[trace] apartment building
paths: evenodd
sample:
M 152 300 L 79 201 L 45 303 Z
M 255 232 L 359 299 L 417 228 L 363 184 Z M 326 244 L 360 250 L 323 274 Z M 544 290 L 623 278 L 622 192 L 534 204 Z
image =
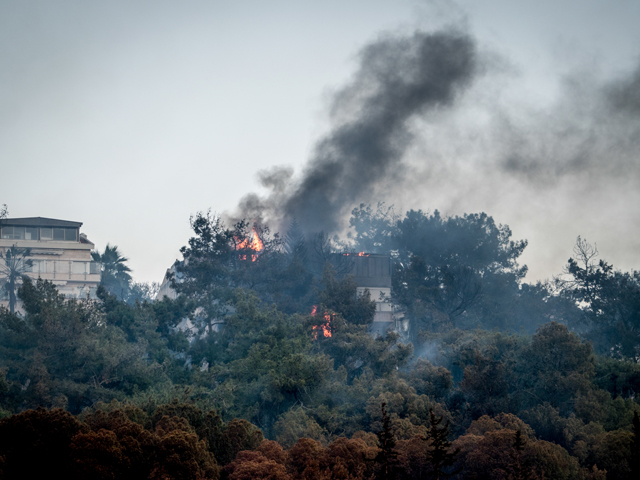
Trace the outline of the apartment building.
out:
M 24 266 L 25 274 L 34 279 L 41 278 L 53 282 L 61 293 L 69 297 L 80 298 L 93 297 L 101 278 L 100 265 L 92 260 L 91 251 L 96 247 L 80 230 L 82 223 L 78 222 L 38 217 L 6 218 L 0 221 L 0 251 L 5 255 L 8 249 L 13 246 L 30 249 L 28 258 L 32 263 L 31 267 Z M 0 292 L 0 304 L 8 305 L 8 293 L 4 287 Z M 5 283 L 1 271 L 0 272 L 0 284 Z

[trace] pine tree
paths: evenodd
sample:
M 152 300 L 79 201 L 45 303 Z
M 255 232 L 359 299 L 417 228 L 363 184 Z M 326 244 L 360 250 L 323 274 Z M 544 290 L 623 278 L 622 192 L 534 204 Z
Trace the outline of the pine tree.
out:
M 304 261 L 306 259 L 307 251 L 305 236 L 296 218 L 294 217 L 289 228 L 286 233 L 284 242 L 287 252 L 292 255 L 297 257 L 300 261 Z
M 398 453 L 395 449 L 396 445 L 396 441 L 390 425 L 390 419 L 386 411 L 386 402 L 383 402 L 381 407 L 383 420 L 383 429 L 377 434 L 380 446 L 380 450 L 376 458 L 376 462 L 379 467 L 377 477 L 378 480 L 391 480 L 397 478 L 398 464 Z
M 432 409 L 430 407 L 430 425 L 427 437 L 429 444 L 429 461 L 433 469 L 432 476 L 435 480 L 446 479 L 458 473 L 458 471 L 448 471 L 454 464 L 460 449 L 451 450 L 452 442 L 448 441 L 450 421 L 448 421 L 441 427 L 439 427 L 445 417 L 437 418 Z
M 530 478 L 528 471 L 529 471 L 522 458 L 522 453 L 524 450 L 526 443 L 526 438 L 523 438 L 522 433 L 519 428 L 516 432 L 513 445 L 514 451 L 514 455 L 513 474 L 512 478 L 515 480 L 525 480 Z
M 633 419 L 632 430 L 634 436 L 633 441 L 631 445 L 631 457 L 629 463 L 632 473 L 631 478 L 640 478 L 640 419 L 637 411 L 634 411 L 634 415 Z

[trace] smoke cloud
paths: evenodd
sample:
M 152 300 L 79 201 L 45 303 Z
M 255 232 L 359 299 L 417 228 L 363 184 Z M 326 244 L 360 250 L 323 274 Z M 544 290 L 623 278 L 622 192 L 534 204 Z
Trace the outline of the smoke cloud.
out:
M 411 127 L 411 120 L 424 113 L 452 105 L 460 94 L 472 81 L 477 71 L 477 55 L 474 43 L 470 37 L 458 31 L 449 30 L 430 34 L 418 32 L 406 37 L 384 37 L 368 45 L 361 51 L 359 68 L 352 82 L 338 92 L 333 99 L 331 112 L 332 130 L 318 142 L 300 180 L 293 182 L 291 170 L 281 168 L 261 173 L 260 182 L 272 192 L 264 198 L 252 193 L 241 200 L 239 216 L 268 222 L 281 227 L 295 217 L 303 229 L 308 232 L 324 231 L 330 233 L 338 231 L 342 228 L 345 216 L 356 203 L 370 200 L 380 185 L 391 182 L 414 136 Z
M 249 194 L 241 200 L 236 217 L 266 222 L 277 231 L 285 231 L 294 217 L 306 232 L 342 233 L 351 210 L 360 203 L 384 202 L 395 205 L 397 214 L 410 208 L 439 209 L 445 216 L 484 211 L 512 227 L 515 238 L 530 240 L 522 260 L 530 266 L 528 278 L 543 279 L 562 269 L 577 235 L 599 244 L 603 257 L 621 268 L 638 268 L 640 244 L 634 234 L 640 191 L 640 65 L 626 74 L 606 78 L 592 65 L 579 67 L 562 77 L 557 99 L 538 105 L 529 103 L 525 94 L 518 96 L 518 77 L 507 58 L 480 48 L 474 38 L 460 30 L 446 30 L 433 33 L 416 32 L 409 36 L 388 36 L 377 39 L 360 51 L 358 68 L 352 80 L 331 98 L 330 131 L 316 143 L 312 156 L 299 176 L 290 169 L 279 167 L 259 174 L 268 195 Z
M 637 206 L 640 196 L 640 71 L 637 65 L 628 71 L 607 76 L 594 65 L 582 65 L 563 76 L 556 97 L 534 105 L 524 94 L 520 96 L 519 77 L 510 72 L 492 69 L 476 79 L 465 95 L 445 116 L 426 123 L 403 163 L 412 171 L 390 195 L 381 199 L 396 205 L 399 214 L 409 208 L 436 208 L 446 215 L 483 211 L 511 227 L 515 238 L 528 240 L 529 244 L 521 260 L 530 267 L 527 279 L 542 280 L 562 270 L 578 235 L 598 244 L 602 257 L 620 269 L 637 269 L 640 262 L 640 242 L 635 231 L 637 224 Z
M 566 80 L 560 100 L 554 107 L 544 111 L 533 112 L 529 119 L 516 121 L 505 114 L 496 123 L 494 144 L 504 148 L 498 165 L 510 174 L 526 177 L 526 181 L 537 184 L 553 184 L 566 176 L 597 176 L 599 180 L 633 176 L 638 176 L 638 149 L 640 142 L 640 70 L 629 76 L 601 83 L 583 72 L 580 79 L 577 73 Z

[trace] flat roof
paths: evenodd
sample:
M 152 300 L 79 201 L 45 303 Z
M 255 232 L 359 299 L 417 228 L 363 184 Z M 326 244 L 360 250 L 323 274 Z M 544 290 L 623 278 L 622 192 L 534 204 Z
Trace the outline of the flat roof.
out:
M 11 226 L 50 227 L 56 227 L 79 228 L 82 226 L 82 222 L 78 222 L 40 217 L 27 217 L 23 218 L 7 218 L 0 220 L 0 225 Z

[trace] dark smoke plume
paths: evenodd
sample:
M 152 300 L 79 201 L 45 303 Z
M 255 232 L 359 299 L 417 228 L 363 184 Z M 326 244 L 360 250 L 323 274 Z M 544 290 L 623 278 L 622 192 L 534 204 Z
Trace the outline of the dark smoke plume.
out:
M 342 233 L 349 211 L 360 203 L 386 202 L 396 206 L 398 212 L 412 208 L 436 208 L 447 216 L 483 210 L 513 227 L 515 238 L 528 238 L 529 246 L 522 261 L 532 262 L 531 278 L 542 279 L 560 270 L 576 235 L 583 235 L 621 256 L 609 253 L 608 258 L 621 268 L 636 268 L 640 257 L 635 229 L 640 190 L 640 64 L 623 74 L 604 76 L 590 64 L 580 65 L 558 76 L 560 89 L 554 99 L 531 102 L 528 91 L 520 88 L 510 62 L 498 52 L 488 51 L 465 33 L 449 30 L 431 34 L 419 32 L 407 37 L 385 37 L 368 45 L 359 54 L 360 64 L 351 82 L 335 94 L 331 105 L 331 131 L 318 142 L 302 174 L 294 176 L 292 169 L 276 168 L 259 175 L 268 196 L 252 194 L 242 199 L 237 217 L 267 222 L 275 231 L 285 232 L 294 218 L 306 232 Z
M 499 165 L 509 174 L 522 177 L 529 183 L 553 185 L 564 178 L 588 175 L 601 185 L 605 180 L 638 178 L 639 170 L 638 153 L 640 145 L 640 68 L 629 75 L 604 82 L 589 77 L 588 73 L 581 72 L 567 78 L 558 103 L 545 111 L 534 112 L 529 121 L 517 121 L 504 114 L 500 128 L 500 135 L 493 138 L 494 145 L 504 145 L 505 149 Z
M 376 189 L 392 179 L 412 141 L 411 120 L 432 110 L 452 105 L 460 91 L 470 84 L 477 70 L 477 55 L 474 43 L 466 34 L 456 31 L 443 31 L 430 34 L 418 32 L 408 37 L 385 37 L 365 47 L 360 54 L 360 65 L 353 81 L 334 96 L 332 107 L 332 131 L 318 142 L 300 180 L 292 181 L 292 171 L 285 169 L 277 169 L 261 174 L 261 182 L 272 191 L 265 199 L 255 194 L 247 195 L 240 203 L 240 217 L 265 221 L 282 228 L 295 217 L 303 229 L 308 232 L 324 231 L 329 233 L 339 231 L 349 210 L 360 202 L 369 200 Z

